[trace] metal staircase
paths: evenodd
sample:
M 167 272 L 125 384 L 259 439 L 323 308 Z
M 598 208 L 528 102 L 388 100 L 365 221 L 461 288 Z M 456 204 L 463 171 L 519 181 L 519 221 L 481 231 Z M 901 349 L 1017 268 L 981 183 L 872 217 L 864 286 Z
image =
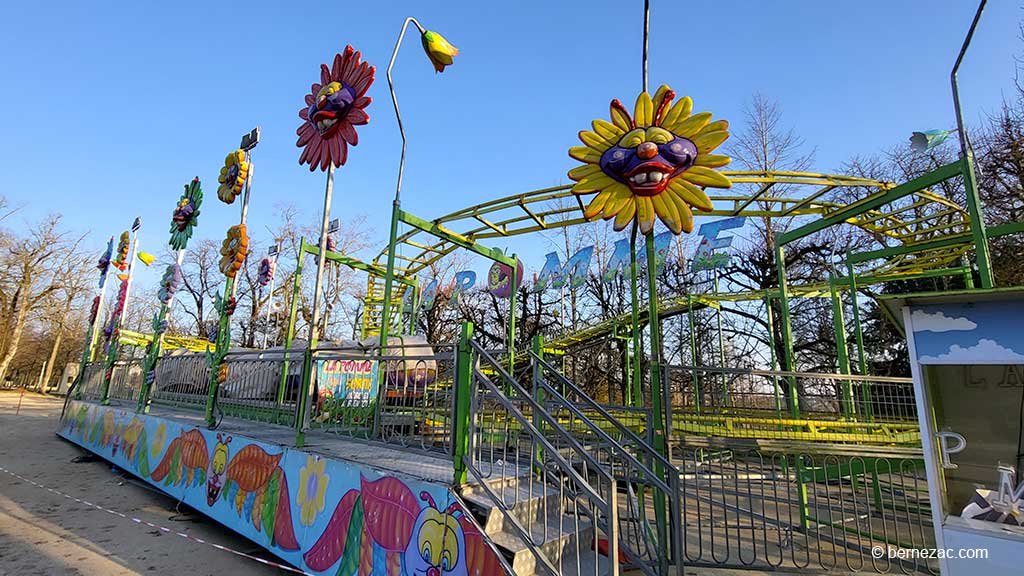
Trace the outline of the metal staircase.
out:
M 529 391 L 507 372 L 499 361 L 473 342 L 472 347 L 476 360 L 473 371 L 468 453 L 464 459 L 470 481 L 461 492 L 483 528 L 519 576 L 538 574 L 569 575 L 616 575 L 628 568 L 647 575 L 682 573 L 681 565 L 671 566 L 671 554 L 680 550 L 670 543 L 670 518 L 677 513 L 678 475 L 670 473 L 672 465 L 651 450 L 650 443 L 631 432 L 536 355 L 531 355 L 533 375 Z

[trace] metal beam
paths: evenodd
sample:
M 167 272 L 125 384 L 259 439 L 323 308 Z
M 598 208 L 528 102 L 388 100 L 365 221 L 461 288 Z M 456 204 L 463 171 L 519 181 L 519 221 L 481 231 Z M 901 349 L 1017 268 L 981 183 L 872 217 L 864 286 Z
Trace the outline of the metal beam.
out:
M 969 232 L 958 234 L 914 244 L 909 244 L 863 252 L 849 255 L 849 261 L 855 264 L 884 258 L 927 251 L 945 247 L 969 243 L 972 237 Z
M 355 258 L 350 257 L 334 252 L 328 250 L 325 255 L 325 259 L 340 263 L 352 269 L 363 271 L 376 276 L 384 277 L 387 273 L 384 269 L 374 265 L 363 262 Z M 304 252 L 315 256 L 319 256 L 319 247 L 305 243 L 302 248 Z M 411 286 L 415 285 L 414 281 L 401 277 L 396 277 L 395 280 L 406 285 Z
M 422 219 L 404 211 L 399 210 L 398 217 L 400 221 L 436 237 L 508 266 L 515 267 L 516 263 L 514 258 L 507 256 L 497 249 L 483 246 L 461 235 L 446 229 L 438 224 Z
M 773 186 L 777 182 L 773 181 L 764 184 L 757 192 L 746 199 L 746 201 L 733 212 L 732 216 L 738 216 L 741 212 L 758 199 Z
M 783 212 L 781 216 L 787 216 L 791 213 L 809 204 L 821 196 L 836 188 L 836 185 L 828 185 L 820 189 L 814 193 L 801 200 Z
M 956 161 L 884 192 L 874 194 L 834 212 L 820 219 L 780 235 L 777 242 L 782 246 L 827 228 L 844 222 L 859 215 L 914 193 L 928 188 L 951 178 L 962 174 L 962 165 L 961 161 Z

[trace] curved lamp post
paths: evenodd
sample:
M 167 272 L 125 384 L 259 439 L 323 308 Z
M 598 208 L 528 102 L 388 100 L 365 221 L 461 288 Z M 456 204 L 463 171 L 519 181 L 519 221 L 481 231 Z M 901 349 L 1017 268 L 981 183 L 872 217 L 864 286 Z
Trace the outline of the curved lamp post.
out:
M 957 130 L 961 147 L 961 160 L 964 164 L 963 168 L 964 182 L 969 212 L 971 219 L 971 229 L 976 251 L 976 260 L 982 288 L 991 289 L 994 285 L 990 262 L 989 251 L 985 226 L 974 167 L 974 157 L 967 134 L 964 128 L 957 81 L 957 72 L 969 46 L 987 1 L 981 0 L 950 76 L 957 124 Z
M 392 78 L 392 70 L 407 29 L 410 23 L 416 26 L 421 35 L 421 40 L 424 50 L 434 66 L 436 72 L 443 72 L 445 67 L 452 64 L 454 56 L 458 55 L 458 50 L 439 34 L 426 29 L 413 17 L 407 17 L 404 22 L 387 68 L 386 75 L 401 137 L 402 144 L 390 230 L 389 243 L 379 342 L 380 347 L 384 348 L 387 343 L 390 315 L 391 300 L 398 226 L 398 220 L 400 209 L 400 195 L 403 176 L 407 142 Z

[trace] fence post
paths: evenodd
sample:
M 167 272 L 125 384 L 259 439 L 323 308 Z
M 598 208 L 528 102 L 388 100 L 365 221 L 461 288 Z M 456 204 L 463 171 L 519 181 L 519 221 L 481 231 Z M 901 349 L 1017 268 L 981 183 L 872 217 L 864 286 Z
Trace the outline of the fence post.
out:
M 531 359 L 532 369 L 532 392 L 535 403 L 543 409 L 545 402 L 545 395 L 540 383 L 542 378 L 542 368 L 539 362 L 535 359 Z M 535 473 L 540 473 L 540 465 L 543 461 L 544 457 L 542 444 L 535 442 L 536 446 L 534 451 L 533 468 Z M 537 358 L 543 359 L 543 336 L 537 333 L 532 340 L 532 349 Z M 540 414 L 534 411 L 532 419 L 533 426 L 544 435 L 542 420 Z M 566 390 L 563 382 L 561 393 L 564 399 Z
M 473 335 L 473 323 L 464 321 L 456 352 L 455 393 L 455 399 L 452 430 L 452 450 L 454 473 L 454 484 L 458 486 L 466 482 L 467 476 L 467 466 L 465 460 L 469 451 L 469 438 L 470 412 L 472 397 L 472 375 L 473 363 L 471 343 Z
M 312 387 L 309 385 L 314 365 L 311 347 L 307 347 L 304 352 L 301 376 L 301 383 L 297 401 L 298 405 L 295 422 L 296 430 L 296 438 L 295 443 L 296 447 L 300 448 L 304 447 L 305 437 L 305 431 L 304 426 L 306 413 L 310 408 L 311 394 L 306 391 L 312 391 Z

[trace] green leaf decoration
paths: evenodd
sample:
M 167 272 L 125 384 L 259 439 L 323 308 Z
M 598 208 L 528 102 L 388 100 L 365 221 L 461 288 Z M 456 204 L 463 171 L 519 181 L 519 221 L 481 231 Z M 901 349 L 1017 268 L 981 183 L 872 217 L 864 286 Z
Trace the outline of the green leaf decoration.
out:
M 362 502 L 362 496 L 360 495 L 353 506 L 346 536 L 346 541 L 342 558 L 336 576 L 350 576 L 354 574 L 358 568 L 362 546 L 362 539 L 364 535 L 363 524 L 364 526 L 364 514 Z
M 276 515 L 277 505 L 280 494 L 280 485 L 277 472 L 271 474 L 270 478 L 265 489 L 262 510 L 262 524 L 265 533 L 273 544 L 274 527 L 276 522 Z
M 234 481 L 230 479 L 227 479 L 224 484 L 223 488 L 221 492 L 221 501 L 227 501 L 229 497 L 230 489 Z
M 164 486 L 171 485 L 175 485 L 179 482 L 181 470 L 180 466 L 181 452 L 180 445 L 175 447 L 175 448 L 170 465 L 170 472 L 164 482 Z
M 185 185 L 183 194 L 175 207 L 170 226 L 171 239 L 168 244 L 175 250 L 185 249 L 194 229 L 198 222 L 203 195 L 199 179 L 195 177 L 189 184 Z
M 205 469 L 198 469 L 196 476 L 197 479 L 195 483 L 196 487 L 200 485 L 205 484 L 206 480 L 206 473 Z
M 137 470 L 142 477 L 150 477 L 150 468 L 148 460 L 148 454 L 149 450 L 146 431 L 144 427 L 140 434 L 136 450 L 137 454 L 137 459 L 136 466 Z

